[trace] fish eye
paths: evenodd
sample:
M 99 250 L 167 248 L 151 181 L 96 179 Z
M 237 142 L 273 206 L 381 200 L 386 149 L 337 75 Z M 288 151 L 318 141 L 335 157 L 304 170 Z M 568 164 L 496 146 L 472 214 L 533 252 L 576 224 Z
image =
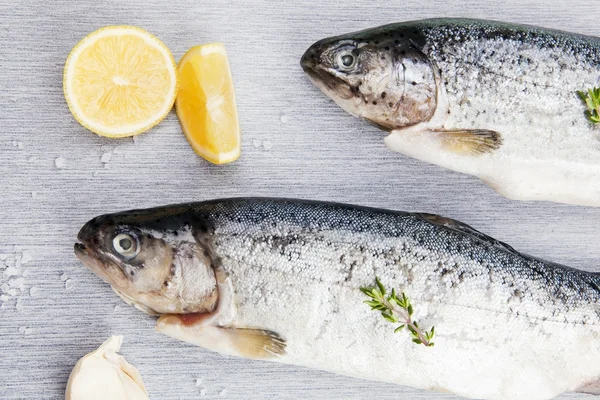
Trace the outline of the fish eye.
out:
M 341 51 L 337 56 L 337 63 L 339 67 L 343 70 L 348 71 L 352 69 L 355 66 L 356 62 L 356 57 L 352 52 L 348 51 Z
M 113 238 L 113 247 L 117 253 L 126 259 L 131 259 L 135 257 L 139 253 L 140 249 L 139 242 L 136 236 L 132 234 L 128 233 L 120 233 Z

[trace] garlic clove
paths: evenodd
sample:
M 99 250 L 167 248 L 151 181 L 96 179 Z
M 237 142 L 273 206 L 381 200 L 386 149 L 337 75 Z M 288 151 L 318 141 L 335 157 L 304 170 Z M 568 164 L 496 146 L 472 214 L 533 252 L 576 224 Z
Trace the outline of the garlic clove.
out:
M 79 360 L 73 369 L 68 382 L 65 396 L 65 400 L 148 400 L 149 398 L 145 389 L 141 376 L 135 367 L 128 363 L 125 358 L 117 353 L 120 349 L 123 340 L 123 336 L 112 336 L 94 352 L 88 354 Z

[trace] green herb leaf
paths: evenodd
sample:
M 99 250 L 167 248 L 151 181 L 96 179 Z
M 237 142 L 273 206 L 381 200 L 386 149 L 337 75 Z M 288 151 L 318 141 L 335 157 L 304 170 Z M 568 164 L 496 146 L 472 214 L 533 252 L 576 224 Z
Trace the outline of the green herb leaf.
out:
M 417 344 L 422 344 L 429 347 L 433 345 L 431 341 L 434 335 L 434 328 L 432 327 L 430 331 L 420 329 L 416 321 L 412 321 L 412 317 L 414 310 L 410 301 L 405 292 L 401 292 L 401 296 L 399 296 L 395 288 L 392 288 L 390 295 L 386 297 L 386 289 L 378 277 L 375 277 L 376 287 L 366 288 L 360 288 L 361 292 L 367 296 L 370 300 L 363 301 L 373 310 L 379 311 L 382 317 L 387 321 L 395 324 L 402 323 L 394 329 L 394 333 L 400 332 L 407 326 L 412 341 Z M 589 113 L 589 118 L 594 117 L 600 119 L 600 113 L 593 114 Z M 599 103 L 598 110 L 600 110 L 600 88 L 598 94 Z
M 585 94 L 583 91 L 576 91 L 577 96 L 583 101 L 588 109 L 585 113 L 587 118 L 591 123 L 596 124 L 600 123 L 600 88 L 595 87 L 593 88 L 589 88 Z
M 376 283 L 382 296 L 386 295 L 385 294 L 385 288 L 379 279 L 380 278 L 376 278 Z
M 369 288 L 360 288 L 361 292 L 365 294 L 370 297 L 371 297 L 371 289 Z

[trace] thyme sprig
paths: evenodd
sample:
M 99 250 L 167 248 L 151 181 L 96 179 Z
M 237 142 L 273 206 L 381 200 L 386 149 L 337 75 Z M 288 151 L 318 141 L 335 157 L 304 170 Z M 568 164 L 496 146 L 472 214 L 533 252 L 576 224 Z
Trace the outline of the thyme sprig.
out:
M 580 98 L 586 105 L 588 109 L 585 113 L 587 118 L 591 123 L 596 124 L 600 123 L 600 88 L 594 87 L 595 88 L 588 89 L 587 93 L 581 91 L 577 91 L 577 94 Z
M 417 322 L 412 320 L 412 316 L 414 311 L 410 301 L 403 291 L 399 297 L 395 289 L 392 289 L 391 294 L 386 296 L 386 290 L 380 280 L 376 276 L 376 287 L 362 288 L 360 290 L 371 299 L 364 302 L 371 307 L 371 310 L 381 311 L 381 314 L 384 319 L 394 324 L 401 323 L 394 331 L 394 333 L 401 332 L 405 327 L 409 331 L 413 342 L 417 344 L 422 344 L 428 347 L 435 345 L 432 341 L 435 333 L 435 326 L 428 331 L 420 328 Z

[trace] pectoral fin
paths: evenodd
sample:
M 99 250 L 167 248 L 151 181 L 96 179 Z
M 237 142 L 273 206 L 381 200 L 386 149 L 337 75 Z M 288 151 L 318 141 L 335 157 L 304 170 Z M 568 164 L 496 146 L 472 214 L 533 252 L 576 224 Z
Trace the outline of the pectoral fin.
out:
M 491 152 L 499 148 L 502 143 L 502 137 L 498 132 L 491 130 L 479 129 L 467 130 L 459 129 L 457 130 L 434 130 L 435 133 L 439 133 L 444 147 L 453 152 L 460 154 L 465 154 L 478 155 Z
M 201 315 L 196 316 L 184 315 L 163 315 L 157 322 L 156 330 L 168 336 L 224 354 L 239 356 L 254 359 L 269 359 L 285 354 L 286 341 L 276 333 L 268 330 L 247 328 L 224 327 L 205 324 L 206 319 Z

